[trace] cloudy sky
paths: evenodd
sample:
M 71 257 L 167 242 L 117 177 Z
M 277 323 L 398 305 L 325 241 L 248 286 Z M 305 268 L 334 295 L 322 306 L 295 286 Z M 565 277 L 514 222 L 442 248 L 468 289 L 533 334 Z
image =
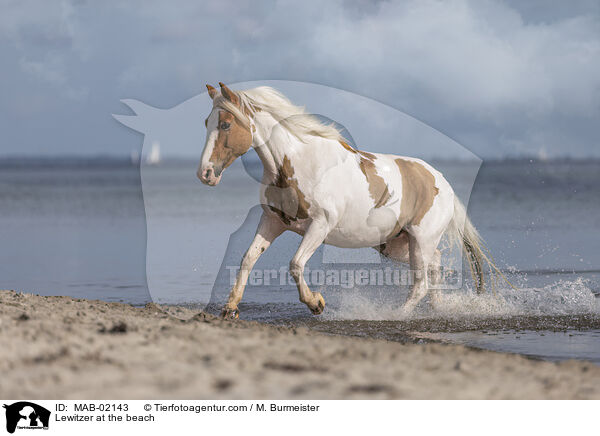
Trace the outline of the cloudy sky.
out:
M 1 155 L 113 154 L 129 155 L 132 149 L 141 145 L 140 136 L 112 119 L 111 113 L 128 113 L 119 100 L 125 98 L 137 99 L 157 107 L 169 108 L 205 91 L 204 83 L 230 83 L 273 79 L 311 82 L 349 91 L 399 109 L 440 131 L 484 158 L 530 155 L 547 156 L 600 157 L 600 3 L 596 1 L 492 0 L 404 1 L 372 2 L 356 0 L 243 2 L 228 0 L 204 1 L 54 1 L 0 0 L 0 57 L 2 63 L 0 111 Z M 311 94 L 297 102 L 311 108 Z M 369 129 L 368 125 L 347 128 Z

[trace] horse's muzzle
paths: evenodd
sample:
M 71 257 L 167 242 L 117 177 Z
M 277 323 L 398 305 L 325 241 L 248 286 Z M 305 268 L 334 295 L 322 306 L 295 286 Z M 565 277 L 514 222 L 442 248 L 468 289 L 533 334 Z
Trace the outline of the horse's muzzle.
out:
M 204 169 L 200 168 L 197 172 L 197 176 L 205 185 L 213 186 L 217 185 L 220 181 L 221 177 L 221 173 L 216 173 L 214 168 L 210 167 Z

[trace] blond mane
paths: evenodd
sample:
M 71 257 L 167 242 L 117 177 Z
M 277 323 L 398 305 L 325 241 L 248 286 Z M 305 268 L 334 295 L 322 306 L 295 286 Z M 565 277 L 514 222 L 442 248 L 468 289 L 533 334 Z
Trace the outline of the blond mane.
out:
M 257 111 L 265 111 L 272 115 L 278 123 L 303 142 L 309 136 L 315 136 L 340 141 L 345 140 L 333 123 L 325 124 L 316 117 L 307 113 L 304 107 L 297 106 L 290 102 L 287 98 L 274 88 L 264 86 L 242 91 L 234 91 L 240 101 L 240 107 L 235 105 L 221 95 L 215 96 L 214 105 L 230 112 L 245 126 L 249 127 L 249 117 L 253 118 Z

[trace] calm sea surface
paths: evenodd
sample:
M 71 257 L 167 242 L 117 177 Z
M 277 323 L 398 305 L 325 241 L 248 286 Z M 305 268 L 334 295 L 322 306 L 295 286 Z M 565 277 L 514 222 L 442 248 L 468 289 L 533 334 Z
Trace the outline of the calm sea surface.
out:
M 578 358 L 600 363 L 600 162 L 510 162 L 484 164 L 472 184 L 477 165 L 445 162 L 434 164 L 443 172 L 464 200 L 469 200 L 469 213 L 498 263 L 517 289 L 502 284 L 483 297 L 472 294 L 468 280 L 458 289 L 444 290 L 444 307 L 433 311 L 424 300 L 411 320 L 399 320 L 398 308 L 407 296 L 407 287 L 374 283 L 358 284 L 347 281 L 327 286 L 316 272 L 313 289 L 322 292 L 328 304 L 322 317 L 313 317 L 299 301 L 295 287 L 289 284 L 284 271 L 300 240 L 296 234 L 284 234 L 255 265 L 260 275 L 255 276 L 240 305 L 241 317 L 265 322 L 301 325 L 331 333 L 408 340 L 407 332 L 418 332 L 421 340 L 438 340 L 556 360 Z M 225 172 L 221 186 L 208 188 L 195 179 L 196 162 L 171 163 L 142 169 L 111 163 L 56 163 L 52 165 L 0 164 L 0 289 L 13 289 L 45 295 L 67 295 L 142 305 L 149 301 L 197 305 L 215 311 L 225 301 L 235 269 L 253 236 L 260 213 L 256 176 L 261 171 L 248 159 L 245 169 L 240 161 Z M 380 258 L 374 250 L 342 250 L 322 246 L 308 264 L 312 271 L 333 272 L 343 278 L 344 271 L 381 270 L 394 265 Z

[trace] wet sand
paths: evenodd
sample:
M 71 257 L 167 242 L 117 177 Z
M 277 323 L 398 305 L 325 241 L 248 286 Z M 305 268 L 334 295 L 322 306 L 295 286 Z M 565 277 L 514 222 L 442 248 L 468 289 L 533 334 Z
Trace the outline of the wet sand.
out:
M 224 321 L 203 313 L 197 314 L 186 308 L 169 308 L 165 310 L 152 303 L 141 309 L 124 304 L 59 297 L 45 297 L 0 290 L 0 396 L 7 399 L 136 399 L 159 398 L 236 399 L 268 398 L 273 399 L 342 399 L 346 398 L 445 399 L 600 399 L 600 367 L 590 363 L 573 361 L 558 363 L 536 361 L 516 355 L 470 349 L 465 347 L 435 343 L 416 344 L 322 334 L 303 327 L 281 327 L 243 321 Z

